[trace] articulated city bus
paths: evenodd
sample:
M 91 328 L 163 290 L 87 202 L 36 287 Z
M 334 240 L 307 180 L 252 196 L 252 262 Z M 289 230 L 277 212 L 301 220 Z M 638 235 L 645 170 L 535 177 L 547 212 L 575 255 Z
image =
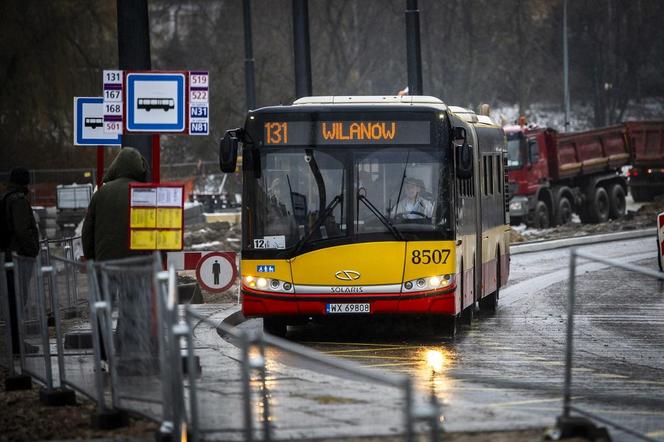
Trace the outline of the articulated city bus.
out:
M 409 96 L 401 97 L 308 97 L 297 100 L 293 105 L 268 107 L 249 112 L 244 127 L 227 131 L 220 145 L 220 166 L 225 173 L 235 171 L 238 151 L 242 146 L 243 191 L 241 285 L 243 315 L 263 318 L 265 331 L 284 336 L 289 324 L 298 324 L 307 319 L 370 315 L 425 315 L 455 334 L 458 319 L 470 320 L 475 307 L 491 311 L 496 309 L 500 287 L 506 283 L 509 272 L 509 230 L 506 224 L 504 162 L 506 141 L 501 128 L 465 109 L 449 107 L 434 97 Z

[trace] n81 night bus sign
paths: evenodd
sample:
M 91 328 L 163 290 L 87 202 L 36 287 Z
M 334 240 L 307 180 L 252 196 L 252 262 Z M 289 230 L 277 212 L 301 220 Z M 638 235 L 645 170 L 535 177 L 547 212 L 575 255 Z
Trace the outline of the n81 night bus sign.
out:
M 315 122 L 293 121 L 271 121 L 263 123 L 263 140 L 266 145 L 312 145 L 377 144 L 409 145 L 430 143 L 430 121 L 396 120 L 366 121 L 345 121 L 319 121 Z
M 195 135 L 209 135 L 209 73 L 205 71 L 133 71 L 105 70 L 103 74 L 104 84 L 104 130 L 110 133 L 161 133 Z

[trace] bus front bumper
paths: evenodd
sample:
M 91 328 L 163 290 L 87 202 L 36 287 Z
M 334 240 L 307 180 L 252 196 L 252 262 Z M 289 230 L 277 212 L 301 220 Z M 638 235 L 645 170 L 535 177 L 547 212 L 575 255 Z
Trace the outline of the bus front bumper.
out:
M 410 293 L 394 293 L 363 295 L 336 295 L 332 296 L 317 294 L 289 294 L 259 291 L 242 289 L 243 304 L 243 313 L 245 317 L 288 316 L 343 316 L 343 314 L 332 315 L 328 313 L 328 304 L 369 304 L 369 315 L 397 314 L 433 314 L 452 315 L 456 314 L 455 285 L 441 290 Z

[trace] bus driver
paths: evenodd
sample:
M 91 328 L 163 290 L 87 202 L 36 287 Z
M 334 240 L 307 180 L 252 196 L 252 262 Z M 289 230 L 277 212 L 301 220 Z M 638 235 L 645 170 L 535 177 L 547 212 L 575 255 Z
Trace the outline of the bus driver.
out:
M 424 198 L 425 188 L 424 184 L 422 180 L 409 177 L 406 177 L 404 181 L 404 191 L 401 199 L 398 204 L 396 212 L 397 216 L 406 219 L 431 219 L 433 211 L 433 206 L 432 202 Z

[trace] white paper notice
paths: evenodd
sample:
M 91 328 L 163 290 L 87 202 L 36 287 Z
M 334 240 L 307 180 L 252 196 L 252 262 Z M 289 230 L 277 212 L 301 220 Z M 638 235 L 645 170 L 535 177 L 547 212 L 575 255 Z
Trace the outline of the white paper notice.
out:
M 161 187 L 157 189 L 157 205 L 160 207 L 182 207 L 183 204 L 182 199 L 182 188 L 178 187 Z
M 131 197 L 130 206 L 150 206 L 155 207 L 157 202 L 157 189 L 153 188 L 131 188 Z

